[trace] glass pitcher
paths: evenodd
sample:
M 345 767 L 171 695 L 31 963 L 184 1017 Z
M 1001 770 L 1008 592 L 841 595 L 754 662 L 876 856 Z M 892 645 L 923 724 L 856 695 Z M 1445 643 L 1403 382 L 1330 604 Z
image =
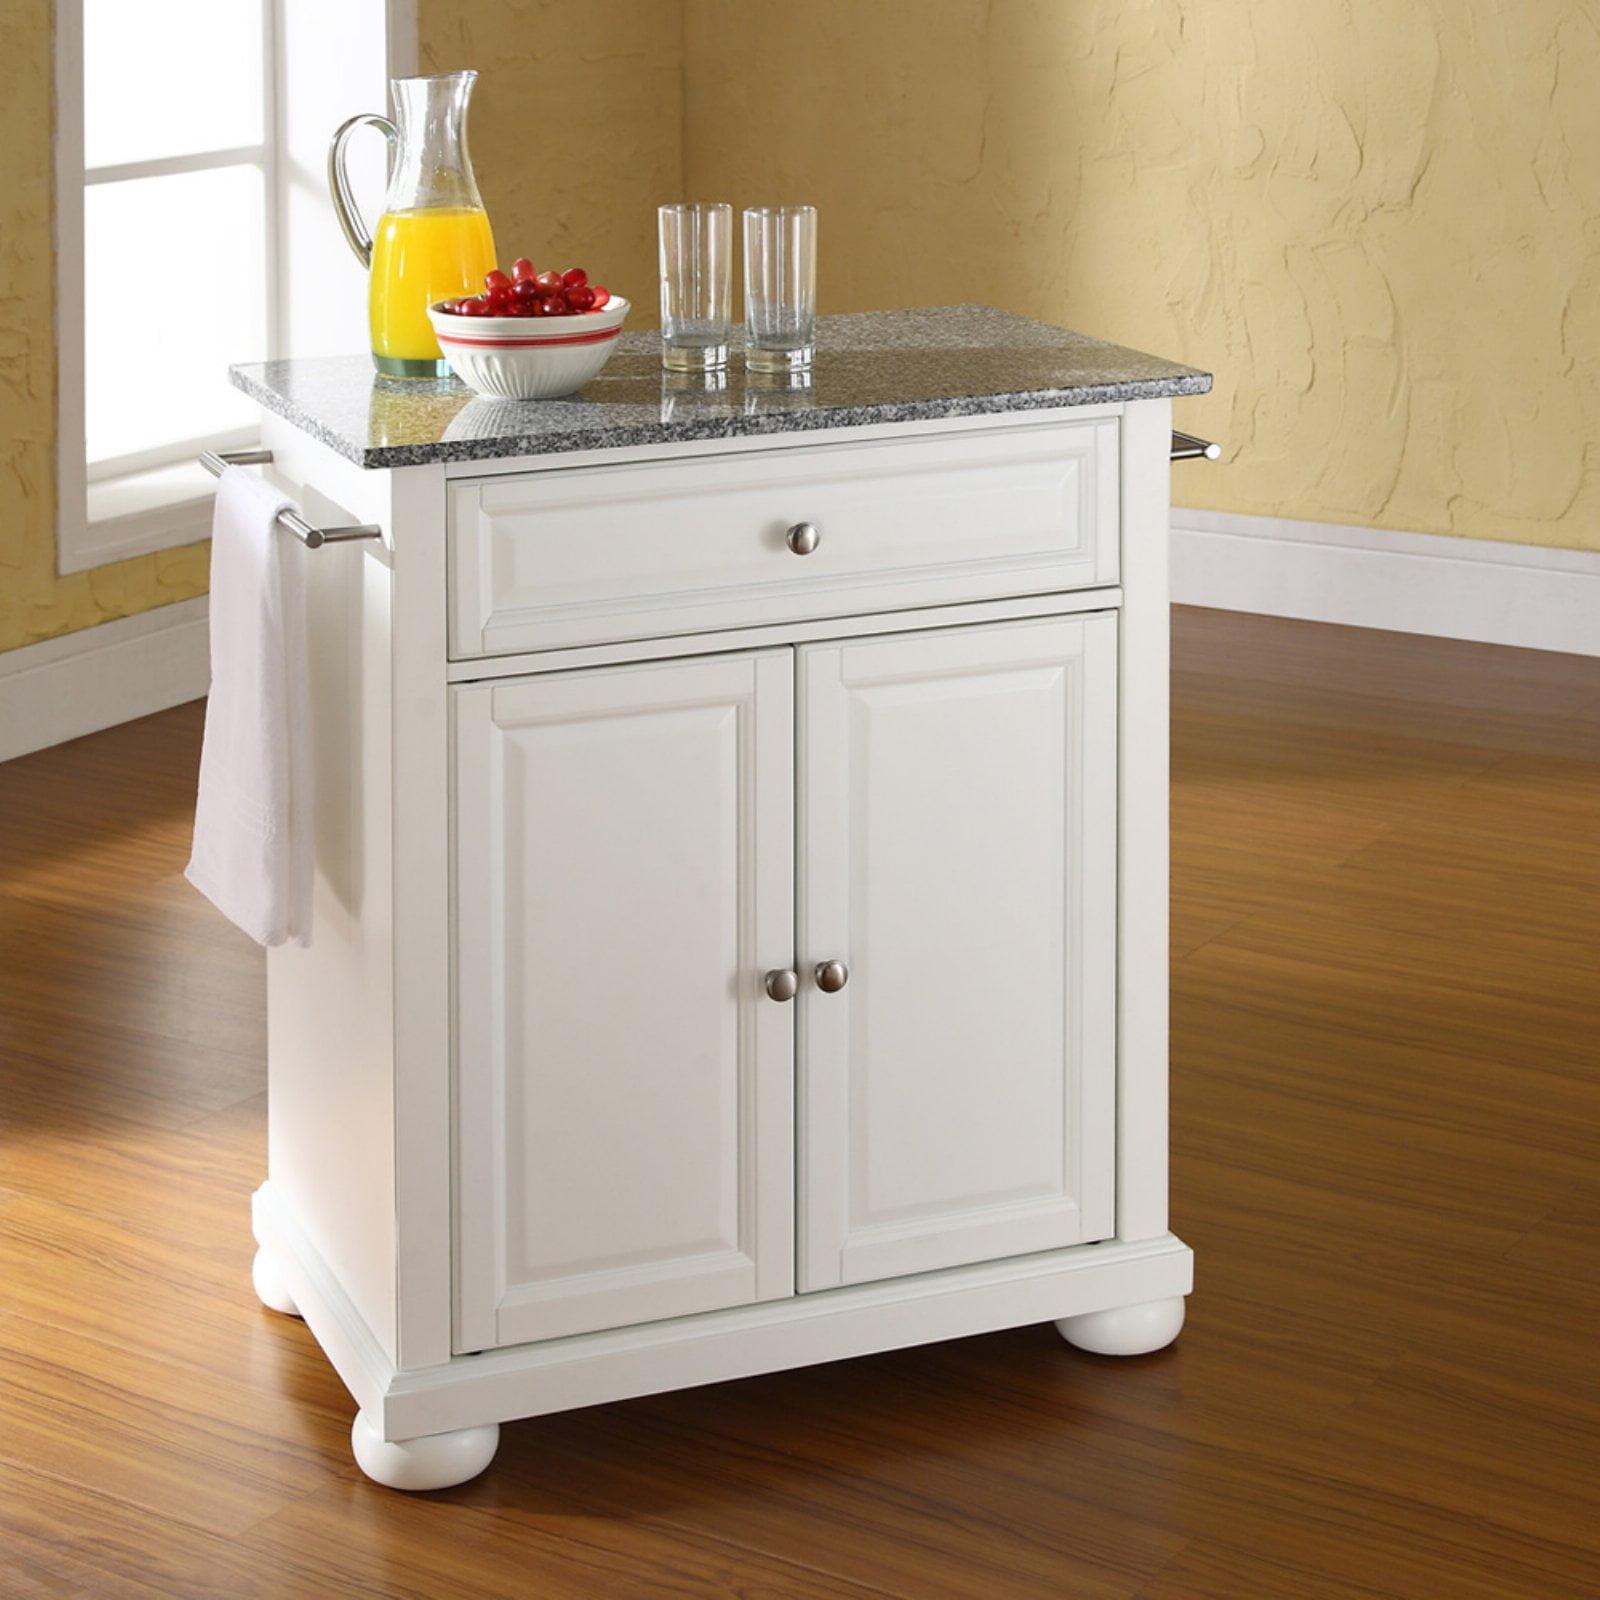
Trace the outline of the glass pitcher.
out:
M 349 245 L 370 274 L 369 304 L 372 353 L 380 374 L 397 377 L 433 377 L 449 374 L 426 312 L 438 300 L 478 292 L 496 259 L 489 222 L 477 189 L 468 152 L 466 118 L 476 71 L 394 79 L 391 84 L 395 121 L 369 112 L 352 117 L 337 130 L 329 151 L 329 180 L 335 211 Z M 351 134 L 365 123 L 382 130 L 390 148 L 390 175 L 384 209 L 373 238 L 356 207 L 346 168 L 345 151 Z

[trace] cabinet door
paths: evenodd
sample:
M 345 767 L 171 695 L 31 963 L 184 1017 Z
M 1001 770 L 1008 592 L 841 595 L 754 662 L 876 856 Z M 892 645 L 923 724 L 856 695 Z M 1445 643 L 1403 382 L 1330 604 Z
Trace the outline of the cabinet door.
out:
M 793 964 L 793 654 L 783 649 L 710 659 L 581 672 L 463 688 L 456 692 L 457 1214 L 457 1349 L 471 1350 L 749 1303 L 793 1293 L 793 1008 L 765 997 L 764 970 Z
M 1104 614 L 806 647 L 801 652 L 800 963 L 800 1289 L 813 1290 L 1091 1241 L 1113 1232 L 1116 691 L 1115 615 Z M 844 987 L 824 993 L 814 967 L 838 959 L 849 969 Z

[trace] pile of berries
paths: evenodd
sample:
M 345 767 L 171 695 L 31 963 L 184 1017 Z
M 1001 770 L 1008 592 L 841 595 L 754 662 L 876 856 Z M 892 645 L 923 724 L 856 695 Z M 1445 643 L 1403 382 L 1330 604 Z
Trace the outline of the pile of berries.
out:
M 477 295 L 438 303 L 438 310 L 464 316 L 510 316 L 529 317 L 574 315 L 602 309 L 611 298 L 608 288 L 590 284 L 584 268 L 572 267 L 563 272 L 537 270 L 529 258 L 517 258 L 510 276 L 496 268 L 485 274 L 485 291 Z

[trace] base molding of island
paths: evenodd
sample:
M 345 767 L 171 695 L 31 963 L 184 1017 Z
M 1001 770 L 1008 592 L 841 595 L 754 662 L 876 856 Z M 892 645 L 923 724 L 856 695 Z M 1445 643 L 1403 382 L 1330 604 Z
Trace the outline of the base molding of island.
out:
M 1107 1241 L 655 1322 L 457 1357 L 441 1365 L 402 1371 L 394 1365 L 269 1181 L 253 1197 L 254 1235 L 294 1304 L 355 1399 L 369 1428 L 383 1441 L 401 1441 L 1013 1327 L 1053 1322 L 1190 1294 L 1193 1282 L 1193 1252 L 1171 1233 L 1135 1242 Z

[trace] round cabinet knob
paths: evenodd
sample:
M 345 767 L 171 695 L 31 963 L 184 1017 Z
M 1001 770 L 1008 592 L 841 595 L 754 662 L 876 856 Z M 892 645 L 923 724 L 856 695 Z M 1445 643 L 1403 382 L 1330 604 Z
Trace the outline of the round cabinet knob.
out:
M 815 525 L 809 522 L 799 522 L 788 529 L 786 536 L 786 542 L 790 550 L 797 555 L 809 555 L 819 547 L 821 535 Z
M 775 1001 L 784 1002 L 792 1000 L 798 992 L 799 982 L 797 973 L 791 969 L 774 969 L 766 973 L 764 982 L 767 995 Z
M 850 975 L 844 961 L 832 960 L 818 964 L 815 970 L 815 979 L 818 987 L 825 993 L 836 993 L 844 988 Z

